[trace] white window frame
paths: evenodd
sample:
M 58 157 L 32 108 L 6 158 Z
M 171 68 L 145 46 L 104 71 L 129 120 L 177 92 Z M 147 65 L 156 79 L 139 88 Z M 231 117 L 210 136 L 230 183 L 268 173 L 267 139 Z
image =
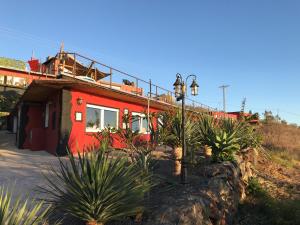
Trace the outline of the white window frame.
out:
M 85 128 L 86 132 L 97 132 L 101 131 L 105 128 L 104 125 L 104 110 L 106 110 L 116 112 L 117 116 L 116 121 L 116 127 L 114 128 L 118 129 L 119 125 L 119 109 L 106 107 L 97 105 L 90 104 L 86 104 L 86 112 L 88 107 L 90 108 L 99 109 L 101 110 L 100 117 L 100 127 L 99 129 L 95 129 L 86 127 L 86 120 L 85 123 Z
M 146 132 L 142 132 L 143 124 L 143 119 L 145 118 L 147 119 L 146 115 L 143 113 L 136 112 L 132 112 L 131 114 L 132 118 L 134 116 L 139 116 L 139 121 L 140 119 L 139 123 L 140 121 L 139 133 L 146 134 L 150 133 L 149 132 L 149 122 L 147 123 Z M 131 120 L 131 124 L 132 126 L 132 122 Z

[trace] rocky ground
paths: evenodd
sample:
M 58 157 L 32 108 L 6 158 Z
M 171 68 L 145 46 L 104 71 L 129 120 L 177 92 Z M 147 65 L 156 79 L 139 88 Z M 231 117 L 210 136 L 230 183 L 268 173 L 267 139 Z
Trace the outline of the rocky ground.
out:
M 247 198 L 240 204 L 239 210 L 237 216 L 237 224 L 242 225 L 250 225 L 254 224 L 261 225 L 293 225 L 300 224 L 300 162 L 294 159 L 292 166 L 290 163 L 290 159 L 286 162 L 280 163 L 272 157 L 273 152 L 266 150 L 262 150 L 258 158 L 258 163 L 254 174 L 257 178 L 257 185 L 254 184 L 255 190 L 248 194 Z
M 268 152 L 264 151 L 265 154 L 261 154 L 259 158 L 258 163 L 256 170 L 256 173 L 261 184 L 268 192 L 271 196 L 275 198 L 286 199 L 300 199 L 300 161 L 295 161 L 295 164 L 292 166 L 285 166 L 273 161 L 271 157 Z

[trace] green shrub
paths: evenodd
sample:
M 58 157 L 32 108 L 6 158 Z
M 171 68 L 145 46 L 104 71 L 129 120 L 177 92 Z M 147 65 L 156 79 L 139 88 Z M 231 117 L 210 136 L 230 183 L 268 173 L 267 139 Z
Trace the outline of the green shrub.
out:
M 215 135 L 215 136 L 210 137 L 212 138 L 210 141 L 210 145 L 212 149 L 213 159 L 215 161 L 234 161 L 234 153 L 240 149 L 240 147 L 238 143 L 238 138 L 235 137 L 235 133 L 228 134 L 227 132 L 223 131 L 219 132 L 221 133 Z
M 277 225 L 289 225 L 300 224 L 300 200 L 282 199 L 276 199 L 269 195 L 269 194 L 259 183 L 257 178 L 252 178 L 249 182 L 247 188 L 247 192 L 250 196 L 250 198 L 239 206 L 239 216 L 243 218 L 243 217 L 251 215 L 252 222 L 246 224 L 253 224 L 270 225 L 268 224 Z
M 133 131 L 129 125 L 131 123 L 129 122 L 135 119 L 133 117 L 128 114 L 124 114 L 122 117 L 123 124 L 125 124 L 125 125 L 124 129 L 123 127 L 116 130 L 116 133 L 121 142 L 125 144 L 127 149 L 131 150 L 132 152 L 137 151 L 140 146 L 140 145 L 144 144 L 139 143 L 139 138 L 140 140 L 141 135 L 138 130 L 134 131 Z
M 216 119 L 208 115 L 202 115 L 196 120 L 195 131 L 192 136 L 196 143 L 200 146 L 204 146 L 206 145 L 212 148 L 213 159 L 216 161 L 230 161 L 234 160 L 234 154 L 241 149 L 244 149 L 250 147 L 258 147 L 260 144 L 260 137 L 257 133 L 252 126 L 245 122 L 235 121 L 231 119 Z
M 165 144 L 173 148 L 182 146 L 182 113 L 179 109 L 171 114 L 170 120 L 170 125 L 168 128 L 168 133 L 165 139 Z M 193 135 L 195 127 L 190 115 L 186 113 L 185 118 L 185 124 L 184 128 L 185 132 L 185 136 L 186 144 L 190 146 L 194 146 L 195 145 L 193 137 Z
M 98 224 L 102 224 L 112 220 L 119 220 L 125 217 L 135 215 L 143 210 L 144 196 L 150 189 L 150 176 L 146 176 L 143 171 L 137 170 L 137 163 L 129 163 L 127 158 L 121 158 L 109 159 L 107 154 L 102 151 L 97 151 L 88 153 L 78 154 L 78 159 L 70 154 L 68 157 L 69 163 L 60 162 L 60 170 L 52 169 L 52 176 L 46 176 L 49 186 L 45 191 L 52 197 L 46 200 L 53 203 L 53 210 L 62 212 L 65 214 L 69 214 L 80 220 L 90 223 Z
M 142 171 L 146 177 L 149 175 L 151 175 L 154 167 L 155 163 L 150 150 L 142 149 L 144 150 L 137 151 L 133 157 L 133 162 L 136 164 L 137 170 Z
M 266 192 L 261 186 L 257 178 L 256 177 L 252 177 L 251 179 L 250 177 L 247 187 L 247 193 L 255 196 L 261 196 L 266 194 Z
M 262 137 L 261 136 L 255 129 L 255 127 L 244 121 L 237 121 L 230 119 L 224 119 L 220 120 L 220 128 L 228 133 L 231 133 L 236 132 L 236 136 L 238 139 L 238 145 L 239 143 L 241 149 L 252 148 L 256 148 L 260 146 L 262 141 Z
M 44 223 L 46 220 L 46 216 L 48 212 L 48 208 L 46 209 L 42 209 L 43 205 L 43 202 L 37 202 L 33 201 L 29 203 L 29 200 L 22 200 L 19 196 L 13 203 L 12 198 L 12 193 L 6 188 L 0 187 L 0 225 L 36 225 Z M 31 207 L 28 205 L 34 205 Z
M 194 135 L 194 139 L 196 139 L 198 144 L 202 146 L 206 145 L 212 148 L 213 160 L 216 161 L 234 161 L 234 153 L 240 149 L 239 140 L 238 136 L 233 123 L 225 122 L 221 120 L 217 120 L 210 116 L 206 115 L 201 115 L 196 124 L 196 131 Z

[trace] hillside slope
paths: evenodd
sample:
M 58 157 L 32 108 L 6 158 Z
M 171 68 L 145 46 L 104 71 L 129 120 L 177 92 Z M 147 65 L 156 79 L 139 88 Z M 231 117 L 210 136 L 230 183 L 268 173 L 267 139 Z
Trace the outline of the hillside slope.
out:
M 269 124 L 262 124 L 259 130 L 261 132 L 263 140 L 263 148 L 261 149 L 256 168 L 256 177 L 249 183 L 248 190 L 249 194 L 245 202 L 240 205 L 238 220 L 238 224 L 248 225 L 255 224 L 267 225 L 268 224 L 289 225 L 300 224 L 300 162 L 299 158 L 300 154 L 300 130 L 298 127 L 284 124 L 274 123 Z

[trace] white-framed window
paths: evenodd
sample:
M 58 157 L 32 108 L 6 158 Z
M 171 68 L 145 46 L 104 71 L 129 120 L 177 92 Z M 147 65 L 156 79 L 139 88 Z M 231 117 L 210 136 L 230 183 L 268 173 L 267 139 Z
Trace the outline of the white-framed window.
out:
M 114 128 L 118 128 L 118 124 L 119 110 L 117 109 L 105 107 L 100 106 L 96 105 L 87 104 L 86 109 L 86 131 L 89 132 L 97 132 L 102 130 L 107 127 Z
M 148 133 L 148 121 L 146 115 L 142 113 L 132 112 L 132 122 L 131 120 L 132 129 L 135 133 L 135 131 L 139 131 L 139 133 Z

